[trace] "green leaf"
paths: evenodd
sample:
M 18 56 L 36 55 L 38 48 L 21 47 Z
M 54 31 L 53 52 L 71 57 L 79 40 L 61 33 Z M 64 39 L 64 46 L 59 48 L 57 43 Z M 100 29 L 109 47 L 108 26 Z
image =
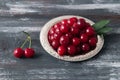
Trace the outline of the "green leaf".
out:
M 93 25 L 94 29 L 97 31 L 102 28 L 110 22 L 109 20 L 102 20 L 98 22 Z
M 112 28 L 108 27 L 104 26 L 106 27 L 104 27 L 97 31 L 98 34 L 104 34 L 112 30 Z

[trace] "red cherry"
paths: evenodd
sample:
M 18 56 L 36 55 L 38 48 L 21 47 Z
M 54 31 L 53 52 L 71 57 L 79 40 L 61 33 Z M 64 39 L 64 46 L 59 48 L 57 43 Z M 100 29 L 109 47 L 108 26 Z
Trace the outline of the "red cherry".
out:
M 76 37 L 72 39 L 73 45 L 77 46 L 78 45 L 80 44 L 80 39 Z
M 61 34 L 60 28 L 61 27 L 55 29 L 55 33 L 59 34 L 60 32 Z
M 61 24 L 59 23 L 58 23 L 54 25 L 55 30 L 56 28 L 60 28 Z
M 21 58 L 24 54 L 24 50 L 20 48 L 16 48 L 14 51 L 14 53 L 13 53 L 16 58 Z
M 54 33 L 54 40 L 59 40 L 62 35 L 62 33 Z
M 61 25 L 60 29 L 62 33 L 68 33 L 69 32 L 69 28 L 67 24 L 62 24 L 64 25 Z
M 86 22 L 85 27 L 91 27 L 91 26 L 88 22 L 87 24 Z
M 77 28 L 72 27 L 71 29 L 71 33 L 74 34 L 74 35 L 79 34 L 79 29 Z
M 86 22 L 85 19 L 81 18 L 80 17 L 79 21 L 82 27 L 83 25 L 85 27 Z
M 79 21 L 78 20 L 77 25 L 79 28 L 79 29 L 83 29 L 85 27 L 84 24 Z
M 66 54 L 67 50 L 64 46 L 59 46 L 57 52 L 60 56 L 62 56 Z
M 79 30 L 79 24 L 75 23 L 73 25 L 74 28 L 78 28 Z
M 95 31 L 92 27 L 88 27 L 86 30 L 86 34 L 89 36 L 94 36 L 95 35 Z
M 68 24 L 68 20 L 66 19 L 65 19 L 60 22 L 63 24 Z
M 78 20 L 76 17 L 72 17 L 71 19 L 70 17 L 70 21 L 75 22 L 79 21 Z
M 52 43 L 52 47 L 55 49 L 57 49 L 60 45 L 59 41 L 55 40 L 53 40 Z
M 82 45 L 82 49 L 84 52 L 88 52 L 90 50 L 90 46 L 89 45 L 85 43 L 85 44 Z
M 76 47 L 72 45 L 71 45 L 67 47 L 69 55 L 73 56 L 74 54 L 75 56 L 76 51 Z
M 60 37 L 60 44 L 66 46 L 69 44 L 69 37 L 64 35 Z
M 69 25 L 72 26 L 74 26 L 72 25 L 76 22 L 72 19 L 69 19 L 68 22 Z
M 54 34 L 49 36 L 49 40 L 50 42 L 54 40 Z
M 25 54 L 25 57 L 29 58 L 33 57 L 35 53 L 34 49 L 30 48 L 26 48 L 25 51 L 24 56 Z
M 85 34 L 81 34 L 80 39 L 81 39 L 81 43 L 82 41 L 83 43 L 88 41 L 88 36 Z
M 70 38 L 68 39 L 72 39 L 73 37 L 72 33 L 68 33 L 64 35 L 68 37 Z
M 95 37 L 93 37 L 89 39 L 89 42 L 90 46 L 96 46 L 97 40 L 97 38 Z
M 52 27 L 49 32 L 50 36 L 51 35 L 55 33 L 55 29 Z

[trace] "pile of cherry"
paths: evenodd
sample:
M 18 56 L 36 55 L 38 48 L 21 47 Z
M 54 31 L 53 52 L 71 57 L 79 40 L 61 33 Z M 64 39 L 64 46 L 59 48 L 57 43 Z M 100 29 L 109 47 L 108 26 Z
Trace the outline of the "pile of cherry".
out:
M 69 56 L 82 55 L 94 49 L 95 49 L 97 42 L 97 34 L 95 30 L 89 23 L 84 20 L 86 19 L 80 18 L 72 17 L 68 19 L 63 19 L 62 21 L 58 22 L 51 27 L 48 33 L 48 40 L 53 49 L 57 51 L 57 52 L 60 56 L 69 55 Z

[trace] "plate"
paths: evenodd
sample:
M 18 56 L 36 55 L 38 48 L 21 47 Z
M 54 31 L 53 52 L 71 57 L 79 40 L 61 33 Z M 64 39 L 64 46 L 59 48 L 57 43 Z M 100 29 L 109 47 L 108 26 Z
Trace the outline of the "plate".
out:
M 102 36 L 98 35 L 97 34 L 98 41 L 95 49 L 83 55 L 71 56 L 59 56 L 55 50 L 51 47 L 48 41 L 48 32 L 51 27 L 58 22 L 62 21 L 60 20 L 71 18 L 71 17 L 84 18 L 86 22 L 90 23 L 92 25 L 95 23 L 89 19 L 86 18 L 81 16 L 70 15 L 66 15 L 64 16 L 57 17 L 53 19 L 52 19 L 45 24 L 42 29 L 41 28 L 39 39 L 40 37 L 40 42 L 42 46 L 45 50 L 45 51 L 54 57 L 65 61 L 72 61 L 70 62 L 81 61 L 86 60 L 93 57 L 94 56 L 99 53 L 99 52 L 102 48 L 104 43 L 104 38 Z

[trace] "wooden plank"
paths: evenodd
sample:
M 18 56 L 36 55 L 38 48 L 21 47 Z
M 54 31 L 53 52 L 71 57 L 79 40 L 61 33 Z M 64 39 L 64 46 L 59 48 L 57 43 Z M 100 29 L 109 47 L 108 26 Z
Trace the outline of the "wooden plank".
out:
M 120 80 L 120 68 L 120 54 L 119 56 L 120 50 L 120 25 L 120 8 L 119 10 L 120 4 L 120 0 L 108 0 L 110 1 L 102 0 L 0 0 L 0 80 L 44 80 L 42 79 L 49 80 L 54 80 L 58 79 L 65 80 Z M 105 43 L 103 48 L 99 54 L 92 58 L 88 60 L 81 62 L 74 62 L 76 63 L 62 61 L 52 57 L 45 51 L 44 50 L 41 45 L 39 39 L 39 34 L 42 28 L 46 22 L 53 18 L 62 15 L 66 15 L 64 14 L 71 15 L 69 14 L 75 15 L 79 15 L 84 16 L 96 22 L 103 19 L 107 19 L 111 20 L 109 26 L 113 28 L 113 29 L 110 33 L 105 36 Z M 26 37 L 21 31 L 25 31 L 29 32 L 32 38 L 32 46 L 35 50 L 36 51 L 36 55 L 34 58 L 30 59 L 18 59 L 13 56 L 13 52 L 14 48 L 19 47 L 22 43 Z

